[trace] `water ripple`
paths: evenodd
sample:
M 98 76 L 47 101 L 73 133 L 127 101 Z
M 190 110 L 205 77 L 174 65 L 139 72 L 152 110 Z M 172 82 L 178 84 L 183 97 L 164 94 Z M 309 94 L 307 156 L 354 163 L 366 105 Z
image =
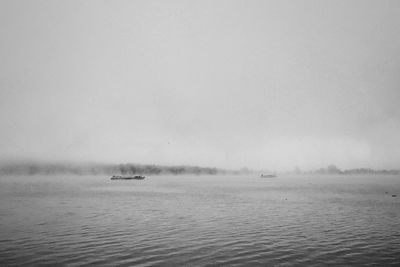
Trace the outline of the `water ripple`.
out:
M 44 177 L 25 184 L 21 182 L 16 185 L 1 180 L 0 197 L 0 266 L 64 265 L 71 266 L 221 266 L 264 266 L 268 265 L 291 266 L 352 265 L 375 266 L 400 266 L 400 228 L 398 224 L 400 212 L 398 199 L 387 197 L 385 191 L 400 191 L 400 182 L 395 181 L 381 185 L 378 180 L 349 184 L 344 181 L 315 179 L 312 183 L 284 179 L 268 182 L 247 178 L 208 178 L 206 183 L 196 179 L 168 177 L 156 177 L 144 183 L 118 185 L 91 177 L 78 187 L 72 183 L 53 183 Z

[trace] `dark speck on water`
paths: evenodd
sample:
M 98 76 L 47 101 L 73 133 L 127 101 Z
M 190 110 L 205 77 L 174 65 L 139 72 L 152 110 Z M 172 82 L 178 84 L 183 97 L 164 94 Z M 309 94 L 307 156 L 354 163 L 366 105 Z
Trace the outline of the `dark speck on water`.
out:
M 342 176 L 294 176 L 268 180 L 241 176 L 153 176 L 140 182 L 125 181 L 113 182 L 108 177 L 94 176 L 44 176 L 14 177 L 0 176 L 0 266 L 90 266 L 94 265 L 113 266 L 307 266 L 400 266 L 400 218 L 399 199 L 386 197 L 382 192 L 400 189 L 400 178 L 395 176 L 355 176 L 350 178 Z

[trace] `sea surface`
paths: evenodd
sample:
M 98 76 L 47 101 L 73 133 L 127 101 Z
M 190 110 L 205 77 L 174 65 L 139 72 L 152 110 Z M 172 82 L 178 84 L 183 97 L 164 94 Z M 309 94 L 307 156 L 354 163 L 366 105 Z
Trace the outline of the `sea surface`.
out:
M 400 266 L 400 176 L 286 176 L 282 175 L 276 178 L 264 179 L 254 176 L 149 176 L 143 181 L 112 181 L 106 176 L 0 176 L 0 266 L 216 266 Z

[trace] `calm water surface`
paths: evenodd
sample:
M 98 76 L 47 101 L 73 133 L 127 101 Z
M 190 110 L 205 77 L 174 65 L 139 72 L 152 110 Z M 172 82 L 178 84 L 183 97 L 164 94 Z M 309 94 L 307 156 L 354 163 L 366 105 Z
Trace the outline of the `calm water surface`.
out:
M 142 181 L 112 181 L 106 176 L 32 176 L 28 177 L 0 177 L 0 266 L 32 266 L 36 265 L 65 266 L 99 265 L 106 266 L 199 266 L 218 265 L 241 266 L 245 265 L 262 266 L 323 266 L 327 265 L 344 266 L 400 266 L 400 177 L 392 176 L 361 177 L 357 176 L 297 177 L 281 177 L 273 179 L 262 179 L 257 177 L 201 176 L 160 176 L 148 177 Z

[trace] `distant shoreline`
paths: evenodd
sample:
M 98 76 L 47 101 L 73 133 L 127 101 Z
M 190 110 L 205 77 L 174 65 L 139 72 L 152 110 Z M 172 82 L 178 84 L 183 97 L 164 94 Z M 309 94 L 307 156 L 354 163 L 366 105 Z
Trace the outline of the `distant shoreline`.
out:
M 79 175 L 133 175 L 137 174 L 156 175 L 177 175 L 184 174 L 207 175 L 214 175 L 224 173 L 230 173 L 232 172 L 216 168 L 192 166 L 169 166 L 134 164 L 129 163 L 125 164 L 93 164 L 89 163 L 87 164 L 71 163 L 73 164 L 65 163 L 24 163 L 17 162 L 11 163 L 0 164 L 0 175 L 56 175 L 60 174 Z
M 77 163 L 50 163 L 28 162 L 11 162 L 7 163 L 0 163 L 0 175 L 60 175 L 64 174 L 73 175 L 133 175 L 137 174 L 152 175 L 256 175 L 258 176 L 263 173 L 271 172 L 267 170 L 252 170 L 247 168 L 243 168 L 238 170 L 233 170 L 221 169 L 213 167 L 204 167 L 183 165 L 171 166 L 125 163 L 125 164 Z M 327 166 L 329 167 L 314 170 L 302 171 L 298 168 L 291 172 L 282 172 L 283 174 L 296 175 L 400 175 L 400 169 L 381 170 L 377 170 L 369 168 L 362 168 L 342 170 L 333 165 Z

